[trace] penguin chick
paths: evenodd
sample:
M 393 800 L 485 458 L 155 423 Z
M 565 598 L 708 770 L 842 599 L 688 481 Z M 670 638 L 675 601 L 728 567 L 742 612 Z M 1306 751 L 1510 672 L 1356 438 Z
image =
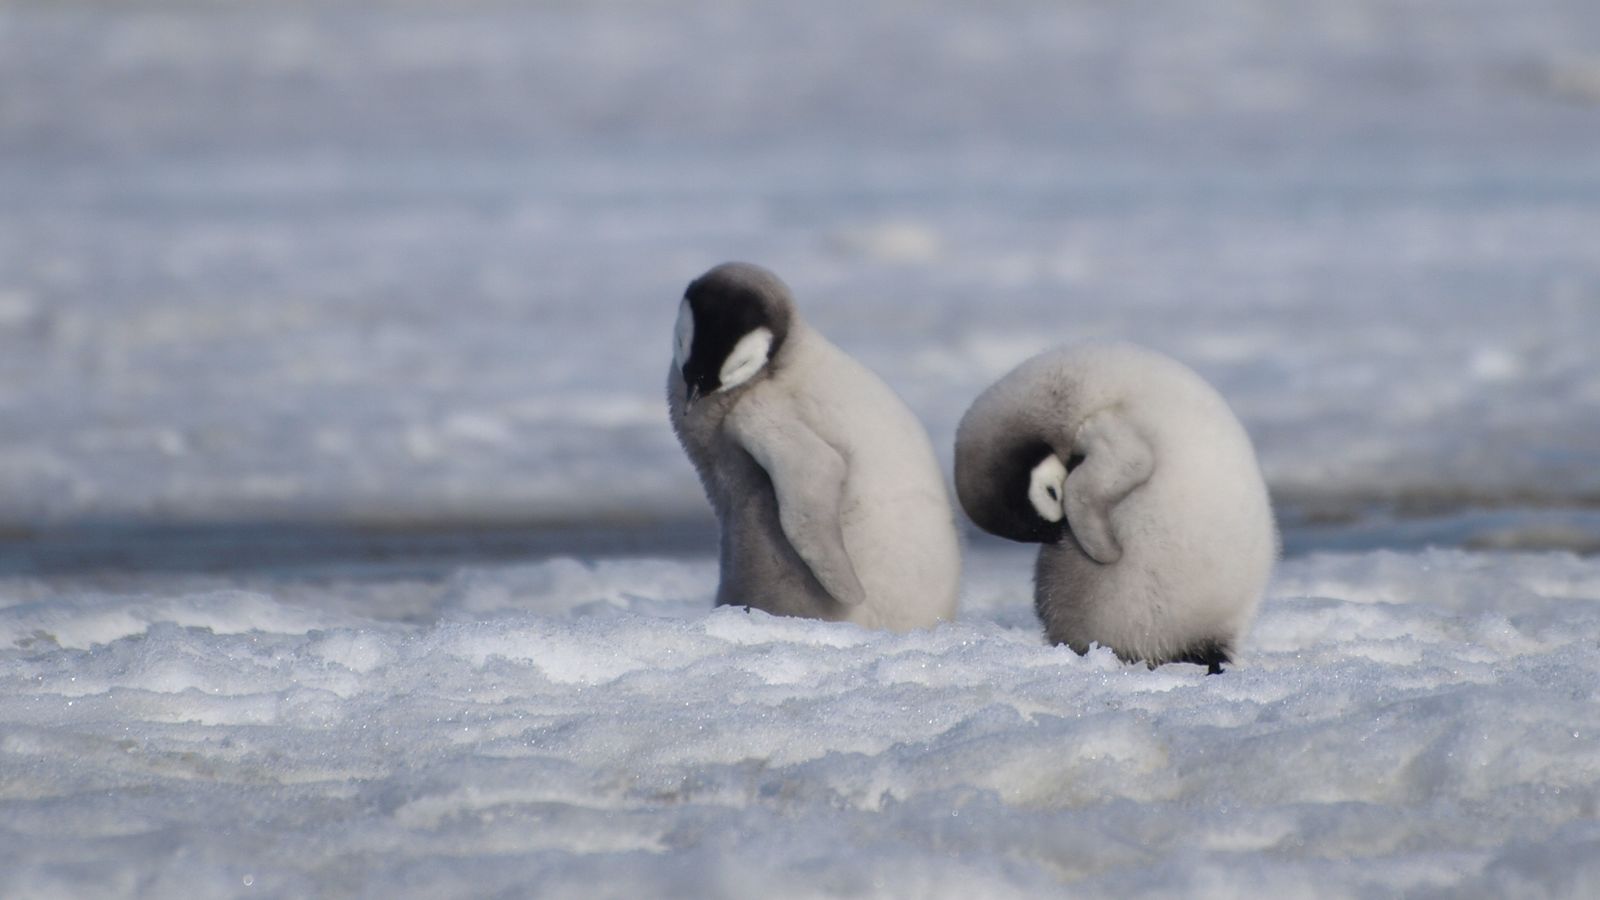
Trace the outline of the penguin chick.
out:
M 1035 606 L 1049 639 L 1085 654 L 1092 642 L 1107 646 L 1126 661 L 1197 663 L 1219 673 L 1254 616 L 1278 553 L 1278 539 L 1268 494 L 1247 434 L 1224 400 L 1192 370 L 1154 351 L 1121 342 L 1062 347 L 1039 354 L 1007 374 L 977 398 L 957 429 L 955 486 L 962 507 L 979 528 L 1007 539 L 1042 544 L 1035 568 Z
M 937 460 L 923 427 L 898 397 L 873 374 L 804 323 L 795 311 L 788 287 L 771 272 L 751 264 L 729 263 L 714 268 L 688 285 L 679 309 L 667 396 L 672 426 L 701 480 L 720 526 L 720 577 L 717 605 L 744 605 L 776 614 L 848 621 L 868 627 L 905 630 L 930 626 L 955 614 L 961 562 L 953 510 Z

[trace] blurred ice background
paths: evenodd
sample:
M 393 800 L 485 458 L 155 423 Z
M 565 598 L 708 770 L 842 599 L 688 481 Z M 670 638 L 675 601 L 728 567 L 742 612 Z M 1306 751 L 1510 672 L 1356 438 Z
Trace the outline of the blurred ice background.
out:
M 1600 893 L 1600 569 L 1600 530 L 1600 5 L 1587 0 L 1253 0 L 1098 2 L 608 0 L 513 3 L 13 0 L 0 6 L 0 894 L 722 895 L 1024 895 L 1072 884 L 1081 895 L 1460 893 L 1581 897 Z M 769 264 L 791 283 L 809 320 L 883 375 L 923 418 L 944 457 L 969 398 L 1028 354 L 1061 340 L 1115 336 L 1154 345 L 1191 363 L 1231 400 L 1258 443 L 1291 551 L 1236 673 L 1146 672 L 1041 646 L 1028 607 L 1026 554 L 975 542 L 962 623 L 906 638 L 708 610 L 714 577 L 704 500 L 666 425 L 661 394 L 678 295 L 693 275 L 730 257 Z
M 727 257 L 763 261 L 789 279 L 813 322 L 881 373 L 924 418 L 945 453 L 966 401 L 1025 355 L 1060 340 L 1118 335 L 1179 355 L 1222 388 L 1253 432 L 1280 503 L 1322 511 L 1373 502 L 1436 510 L 1476 505 L 1594 505 L 1600 497 L 1600 7 L 1585 0 L 1382 2 L 898 3 L 625 3 L 19 3 L 0 9 L 0 515 L 10 529 L 112 522 L 571 523 L 703 519 L 704 501 L 664 422 L 661 391 L 676 300 L 688 279 Z

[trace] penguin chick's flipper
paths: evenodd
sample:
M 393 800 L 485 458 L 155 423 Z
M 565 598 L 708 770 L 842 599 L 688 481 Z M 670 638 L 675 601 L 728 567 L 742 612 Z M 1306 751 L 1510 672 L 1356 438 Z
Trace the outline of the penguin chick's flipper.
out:
M 780 524 L 786 538 L 821 585 L 839 603 L 856 606 L 865 600 L 865 593 L 844 543 L 840 516 L 847 466 L 838 452 L 789 411 L 770 408 L 775 404 L 755 396 L 746 396 L 727 418 L 732 436 L 768 474 L 776 494 Z
M 1083 457 L 1083 462 L 1073 470 L 1064 483 L 1064 510 L 1073 536 L 1087 555 L 1100 564 L 1112 564 L 1121 558 L 1122 548 L 1112 529 L 1109 517 L 1111 510 L 1131 492 L 1149 479 L 1154 468 L 1154 455 L 1148 443 L 1116 409 L 1106 409 L 1089 416 L 1079 427 L 1073 439 L 1074 453 Z

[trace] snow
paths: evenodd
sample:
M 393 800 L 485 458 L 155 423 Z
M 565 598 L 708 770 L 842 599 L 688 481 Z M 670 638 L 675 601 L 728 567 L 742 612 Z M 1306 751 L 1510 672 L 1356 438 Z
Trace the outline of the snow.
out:
M 68 581 L 0 581 L 0 811 L 0 893 L 9 896 L 315 894 L 617 896 L 807 896 L 822 893 L 1016 897 L 1071 885 L 1076 896 L 1398 893 L 1589 897 L 1600 882 L 1600 560 L 1563 555 L 1495 555 L 1453 551 L 1316 555 L 1285 563 L 1235 668 L 1219 677 L 1189 665 L 1150 670 L 1043 644 L 1030 607 L 1025 555 L 992 546 L 975 553 L 963 620 L 909 636 L 710 606 L 716 571 L 710 558 L 548 562 L 467 570 L 433 582 L 364 583 L 365 600 L 339 581 L 247 592 L 168 575 L 125 594 L 85 594 Z M 400 622 L 388 598 L 420 594 Z
M 655 0 L 513 3 L 20 0 L 0 5 L 0 896 L 1041 896 L 1600 896 L 1600 178 L 1600 5 L 1581 0 L 1324 0 L 1113 3 Z M 882 375 L 926 422 L 944 460 L 969 399 L 1032 352 L 1077 337 L 1135 339 L 1184 360 L 1217 386 L 1252 432 L 1277 503 L 1288 552 L 1236 667 L 1216 678 L 1182 665 L 1151 671 L 1043 645 L 1029 602 L 1029 553 L 974 537 L 959 621 L 906 636 L 710 607 L 716 575 L 703 497 L 666 424 L 662 388 L 682 286 L 730 257 L 768 264 L 793 284 L 807 319 Z
M 1600 495 L 1600 252 L 1600 129 L 1589 84 L 1600 14 L 1589 0 L 1529 0 L 1508 16 L 1495 0 L 1299 0 L 1292 11 L 1260 2 L 1101 4 L 931 2 L 912 14 L 894 2 L 690 3 L 88 3 L 71 0 L 0 8 L 0 486 L 7 526 L 101 521 L 590 521 L 597 517 L 701 517 L 705 506 L 666 424 L 661 390 L 678 298 L 689 279 L 728 257 L 764 263 L 790 280 L 812 322 L 881 373 L 925 420 L 946 458 L 965 403 L 1015 363 L 1047 345 L 1088 336 L 1134 339 L 1185 360 L 1221 389 L 1255 436 L 1272 487 L 1297 503 L 1547 504 Z

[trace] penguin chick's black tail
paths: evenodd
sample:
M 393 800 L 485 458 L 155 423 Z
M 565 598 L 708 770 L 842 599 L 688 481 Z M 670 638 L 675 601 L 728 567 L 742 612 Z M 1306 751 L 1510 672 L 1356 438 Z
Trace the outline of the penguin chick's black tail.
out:
M 1231 654 L 1226 644 L 1220 641 L 1208 640 L 1197 643 L 1166 661 L 1206 666 L 1208 675 L 1216 675 L 1223 673 L 1223 666 L 1232 664 Z

